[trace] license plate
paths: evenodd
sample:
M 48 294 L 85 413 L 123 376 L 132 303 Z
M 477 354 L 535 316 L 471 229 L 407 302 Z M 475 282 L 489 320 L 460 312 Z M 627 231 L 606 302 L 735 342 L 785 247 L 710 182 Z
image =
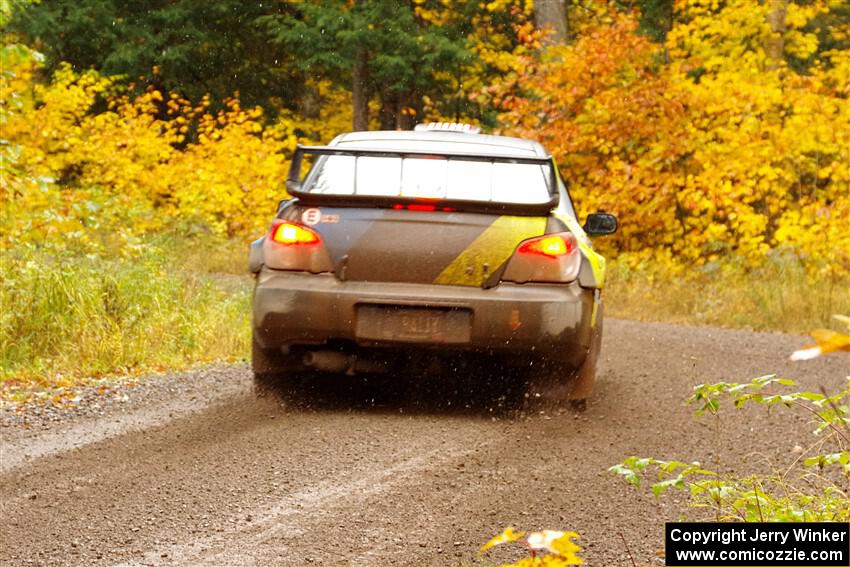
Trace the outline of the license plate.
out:
M 359 339 L 405 342 L 462 343 L 470 342 L 471 322 L 471 311 L 464 309 L 415 308 L 396 306 L 376 306 L 360 305 L 357 310 L 355 333 Z

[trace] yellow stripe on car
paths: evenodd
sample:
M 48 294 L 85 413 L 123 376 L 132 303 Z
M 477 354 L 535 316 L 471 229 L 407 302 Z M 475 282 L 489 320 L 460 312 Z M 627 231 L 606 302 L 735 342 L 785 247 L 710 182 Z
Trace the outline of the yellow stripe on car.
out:
M 576 236 L 581 251 L 590 264 L 593 271 L 595 281 L 599 289 L 604 287 L 606 272 L 606 262 L 605 258 L 594 250 L 591 245 L 590 240 L 579 223 L 571 215 L 555 211 L 554 214 L 558 219 L 565 223 L 572 234 Z
M 606 271 L 606 262 L 605 258 L 587 245 L 580 243 L 579 247 L 584 255 L 590 263 L 598 289 L 602 289 L 604 287 Z
M 547 219 L 543 217 L 530 217 L 500 216 L 485 230 L 438 275 L 434 282 L 435 284 L 481 286 L 489 275 L 511 256 L 519 243 L 523 240 L 541 235 L 545 232 Z
M 599 289 L 595 289 L 593 297 L 593 304 L 590 323 L 591 327 L 596 328 L 597 324 L 599 307 L 600 303 L 600 293 L 601 293 Z

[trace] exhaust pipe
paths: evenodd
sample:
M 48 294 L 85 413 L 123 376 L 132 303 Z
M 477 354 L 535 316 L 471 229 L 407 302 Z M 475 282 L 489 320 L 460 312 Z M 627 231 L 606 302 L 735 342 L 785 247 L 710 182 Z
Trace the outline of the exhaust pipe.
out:
M 322 372 L 337 373 L 343 373 L 351 375 L 357 372 L 367 372 L 374 373 L 386 371 L 385 365 L 378 362 L 359 358 L 355 355 L 350 355 L 335 351 L 326 350 L 324 351 L 309 351 L 304 355 L 303 360 L 304 365 L 308 367 Z
M 356 361 L 356 357 L 352 355 L 347 355 L 343 353 L 335 351 L 310 351 L 304 354 L 303 362 L 306 366 L 320 371 L 338 373 L 347 372 L 352 369 Z

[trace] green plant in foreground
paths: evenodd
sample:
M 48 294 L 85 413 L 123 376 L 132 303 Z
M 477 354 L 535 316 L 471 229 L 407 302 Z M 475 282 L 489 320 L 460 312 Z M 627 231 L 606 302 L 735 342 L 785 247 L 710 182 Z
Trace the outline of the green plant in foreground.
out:
M 815 431 L 816 441 L 801 451 L 786 469 L 772 474 L 741 477 L 721 474 L 705 468 L 698 462 L 669 461 L 631 456 L 608 470 L 638 487 L 650 469 L 657 472 L 657 481 L 651 487 L 657 497 L 671 488 L 689 491 L 691 507 L 711 510 L 716 520 L 761 521 L 850 521 L 850 397 L 850 375 L 841 391 L 831 396 L 826 392 L 787 391 L 797 385 L 794 381 L 770 375 L 756 378 L 746 383 L 722 383 L 697 385 L 687 403 L 697 406 L 696 415 L 708 413 L 717 417 L 724 399 L 731 401 L 734 408 L 739 410 L 753 404 L 771 407 L 799 408 L 811 415 L 816 423 Z M 818 343 L 792 354 L 792 360 L 803 360 L 826 353 L 850 349 L 850 335 L 819 329 L 811 334 Z M 841 321 L 850 326 L 850 318 L 836 317 Z
M 544 530 L 537 532 L 531 532 L 525 539 L 525 546 L 530 554 L 514 563 L 502 565 L 502 567 L 562 567 L 585 564 L 578 553 L 583 549 L 572 540 L 580 538 L 578 533 L 549 530 Z M 526 534 L 520 531 L 515 531 L 512 527 L 508 527 L 500 534 L 494 537 L 481 548 L 481 552 L 485 552 L 496 546 L 520 541 Z

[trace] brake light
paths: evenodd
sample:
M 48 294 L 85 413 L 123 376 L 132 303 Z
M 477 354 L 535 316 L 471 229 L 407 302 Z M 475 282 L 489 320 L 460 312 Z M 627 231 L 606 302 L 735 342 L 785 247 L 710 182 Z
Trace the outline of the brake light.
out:
M 287 245 L 300 244 L 314 244 L 320 241 L 318 234 L 306 227 L 284 222 L 274 227 L 272 231 L 271 238 L 274 242 Z
M 327 250 L 323 244 L 319 233 L 308 227 L 281 219 L 276 219 L 272 225 L 268 237 L 264 239 L 263 248 L 264 264 L 269 268 L 277 270 L 303 271 L 313 273 L 329 273 L 334 271 L 330 257 Z
M 520 283 L 534 282 L 543 283 L 568 283 L 573 281 L 577 278 L 580 269 L 582 256 L 575 236 L 567 231 L 555 234 L 549 234 L 529 239 L 520 243 L 514 254 L 509 260 L 501 277 L 501 281 Z
M 449 207 L 439 207 L 435 205 L 425 204 L 394 204 L 392 209 L 398 210 L 402 210 L 421 211 L 430 212 L 435 211 L 454 212 L 456 209 Z
M 522 254 L 539 254 L 544 256 L 553 258 L 566 255 L 572 252 L 573 248 L 573 244 L 571 240 L 569 241 L 558 235 L 547 236 L 523 242 L 518 249 L 518 252 Z

